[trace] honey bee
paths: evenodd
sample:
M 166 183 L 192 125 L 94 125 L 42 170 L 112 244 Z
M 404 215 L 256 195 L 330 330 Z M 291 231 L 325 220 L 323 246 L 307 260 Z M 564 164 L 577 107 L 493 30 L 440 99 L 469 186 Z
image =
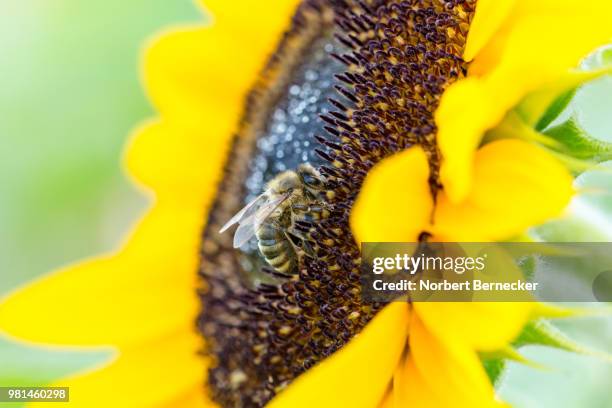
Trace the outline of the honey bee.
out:
M 301 164 L 296 171 L 286 171 L 276 176 L 268 183 L 264 192 L 245 206 L 222 227 L 219 232 L 223 233 L 233 225 L 238 224 L 233 240 L 233 248 L 239 248 L 249 241 L 254 235 L 257 239 L 258 248 L 266 262 L 280 273 L 288 273 L 293 271 L 297 264 L 299 254 L 312 251 L 307 238 L 295 228 L 296 221 L 315 221 L 328 216 L 329 212 L 322 197 L 325 187 L 325 180 L 311 164 Z

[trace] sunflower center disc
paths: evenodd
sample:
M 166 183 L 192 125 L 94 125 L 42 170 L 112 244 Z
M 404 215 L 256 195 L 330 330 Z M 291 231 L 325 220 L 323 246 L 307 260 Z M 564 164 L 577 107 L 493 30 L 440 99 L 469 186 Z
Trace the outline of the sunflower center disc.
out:
M 200 297 L 203 305 L 197 324 L 205 339 L 204 353 L 211 358 L 207 387 L 215 401 L 224 407 L 261 407 L 299 375 L 343 346 L 366 325 L 382 305 L 363 303 L 359 277 L 360 252 L 354 242 L 348 223 L 349 212 L 367 172 L 380 160 L 413 145 L 420 145 L 428 155 L 432 176 L 430 184 L 433 195 L 439 187 L 437 180 L 440 158 L 435 139 L 436 129 L 433 117 L 443 91 L 466 71 L 467 65 L 461 58 L 476 0 L 426 0 L 386 1 L 304 0 L 297 10 L 290 28 L 248 98 L 244 115 L 203 235 Z M 291 276 L 280 277 L 264 262 L 257 249 L 255 239 L 242 249 L 233 249 L 232 231 L 219 235 L 219 228 L 248 202 L 263 191 L 265 183 L 284 170 L 292 170 L 304 162 L 314 164 L 326 179 L 329 217 L 303 226 L 315 248 L 312 256 L 301 258 Z

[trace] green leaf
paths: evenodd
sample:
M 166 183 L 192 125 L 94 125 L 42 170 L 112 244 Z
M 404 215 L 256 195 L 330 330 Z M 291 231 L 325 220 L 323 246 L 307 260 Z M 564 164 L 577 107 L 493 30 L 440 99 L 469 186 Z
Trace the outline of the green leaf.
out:
M 566 121 L 545 131 L 544 134 L 558 141 L 562 147 L 562 152 L 574 158 L 589 160 L 593 160 L 599 162 L 612 159 L 612 143 L 607 142 L 594 138 L 581 127 L 574 116 Z
M 606 361 L 612 362 L 612 356 L 600 351 L 589 350 L 567 337 L 548 322 L 544 320 L 539 320 L 528 323 L 513 344 L 516 348 L 531 345 L 536 345 L 550 347 L 570 352 L 596 357 Z
M 527 359 L 515 349 L 509 346 L 503 349 L 491 352 L 483 352 L 479 353 L 483 365 L 487 374 L 493 385 L 497 385 L 502 377 L 508 361 L 513 361 L 538 368 L 541 366 Z
M 535 127 L 536 130 L 541 131 L 547 128 L 568 106 L 573 99 L 577 92 L 577 88 L 565 92 L 558 97 L 548 108 L 544 114 L 539 120 Z
M 526 100 L 532 99 L 539 100 L 540 103 L 544 103 L 547 97 L 549 98 L 557 93 L 556 97 L 536 123 L 534 127 L 539 131 L 543 131 L 548 127 L 565 111 L 569 108 L 570 104 L 574 99 L 579 89 L 582 89 L 584 84 L 591 83 L 604 76 L 612 73 L 612 47 L 609 46 L 601 48 L 586 59 L 583 64 L 580 70 L 572 72 L 556 84 L 541 91 L 537 91 L 532 95 L 528 96 Z M 534 106 L 533 102 L 526 102 L 527 106 Z
M 482 362 L 486 372 L 491 382 L 494 386 L 498 385 L 504 373 L 506 366 L 506 360 L 502 358 L 483 358 Z
M 552 123 L 568 106 L 580 86 L 606 75 L 612 73 L 612 66 L 606 66 L 590 70 L 577 70 L 568 73 L 558 80 L 527 95 L 516 108 L 516 111 L 526 124 L 540 131 Z
M 581 348 L 574 344 L 568 339 L 558 330 L 545 320 L 540 320 L 538 321 L 528 323 L 513 344 L 514 346 L 519 347 L 530 345 L 538 345 L 551 347 L 568 351 L 577 352 Z

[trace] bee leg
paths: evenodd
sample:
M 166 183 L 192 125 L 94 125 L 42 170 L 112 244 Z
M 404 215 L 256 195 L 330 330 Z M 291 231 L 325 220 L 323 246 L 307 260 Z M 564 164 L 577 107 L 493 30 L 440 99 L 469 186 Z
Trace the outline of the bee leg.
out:
M 288 240 L 293 246 L 297 254 L 304 253 L 312 257 L 315 253 L 314 249 L 310 244 L 307 239 L 295 233 L 292 233 L 285 230 L 285 234 Z
M 305 213 L 309 212 L 309 208 L 311 207 L 305 204 L 293 204 L 291 208 L 294 213 Z
M 291 209 L 295 212 L 306 213 L 321 213 L 327 209 L 325 204 L 310 205 L 302 204 L 293 204 Z
M 310 243 L 306 240 L 302 240 L 302 244 L 304 248 L 303 248 L 305 253 L 311 257 L 315 257 L 316 253 L 315 254 L 315 250 Z
M 294 204 L 292 207 L 293 212 L 303 214 L 304 218 L 309 221 L 314 221 L 318 220 L 322 218 L 327 218 L 330 212 L 327 205 L 323 204 L 312 205 L 298 204 Z
M 319 217 L 315 217 L 313 211 L 312 213 L 311 208 L 309 205 L 305 204 L 293 204 L 291 208 L 293 214 L 304 221 L 312 222 Z
M 292 234 L 285 230 L 283 230 L 283 233 L 288 241 L 292 247 L 295 253 L 298 254 L 302 251 L 301 250 L 299 246 L 296 242 L 297 241 L 299 242 L 301 239 L 293 234 Z
M 330 215 L 330 211 L 327 205 L 323 204 L 324 205 L 314 205 L 310 207 L 309 212 L 315 214 L 320 218 L 326 218 Z

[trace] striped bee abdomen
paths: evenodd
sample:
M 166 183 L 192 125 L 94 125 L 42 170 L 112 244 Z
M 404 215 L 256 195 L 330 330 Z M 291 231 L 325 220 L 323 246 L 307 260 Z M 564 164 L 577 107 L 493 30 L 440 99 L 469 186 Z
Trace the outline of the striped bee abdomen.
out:
M 263 223 L 257 232 L 258 246 L 260 251 L 267 263 L 278 271 L 283 273 L 287 273 L 292 271 L 296 264 L 296 256 L 295 251 L 284 232 L 283 228 L 268 220 L 268 222 Z

